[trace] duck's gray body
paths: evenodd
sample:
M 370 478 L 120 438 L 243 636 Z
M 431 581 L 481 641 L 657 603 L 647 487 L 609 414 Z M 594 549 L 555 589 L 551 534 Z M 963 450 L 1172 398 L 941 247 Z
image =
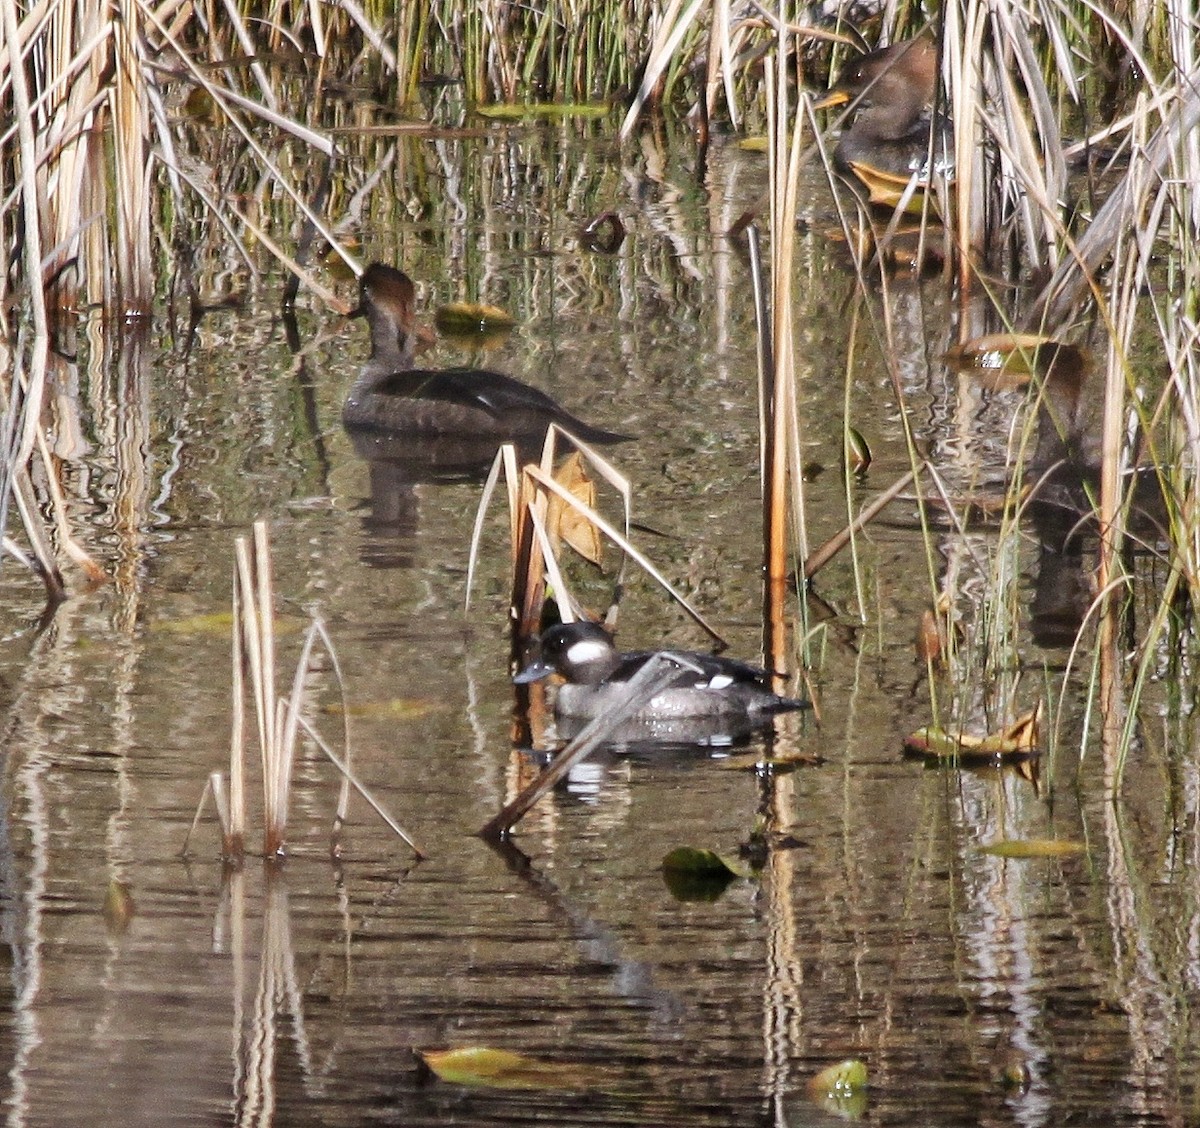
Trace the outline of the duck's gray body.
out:
M 557 689 L 553 706 L 561 735 L 570 736 L 591 719 L 613 715 L 628 699 L 630 681 L 653 657 L 678 666 L 678 672 L 645 705 L 622 721 L 619 739 L 684 743 L 726 743 L 763 725 L 775 714 L 808 706 L 806 701 L 779 696 L 769 688 L 770 675 L 761 668 L 728 658 L 691 652 L 653 651 L 619 653 L 605 629 L 588 621 L 554 626 L 541 635 L 539 656 L 519 673 L 515 680 L 523 685 L 557 672 L 566 682 Z

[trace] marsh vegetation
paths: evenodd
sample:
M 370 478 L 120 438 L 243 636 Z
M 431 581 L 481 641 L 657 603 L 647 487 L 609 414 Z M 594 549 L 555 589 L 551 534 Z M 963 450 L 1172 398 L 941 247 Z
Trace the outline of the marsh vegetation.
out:
M 1200 572 L 1197 500 L 1197 28 L 1190 4 L 959 3 L 856 19 L 723 3 L 226 7 L 56 2 L 27 12 L 5 0 L 3 199 L 3 505 L 4 911 L 15 986 L 3 1026 L 14 1124 L 76 1117 L 100 1071 L 117 1079 L 103 1117 L 358 1120 L 369 1107 L 409 1124 L 572 1118 L 587 1104 L 599 1121 L 747 1124 L 806 1105 L 804 1078 L 840 1056 L 866 1060 L 880 1118 L 1055 1123 L 1071 1115 L 1135 1124 L 1194 1119 L 1197 880 L 1194 593 Z M 544 714 L 511 712 L 507 517 L 484 519 L 469 619 L 461 612 L 480 484 L 362 448 L 340 428 L 340 404 L 366 346 L 353 322 L 354 272 L 372 260 L 403 265 L 428 313 L 454 300 L 492 303 L 515 316 L 516 333 L 436 343 L 436 362 L 483 362 L 548 389 L 583 417 L 637 439 L 606 454 L 630 483 L 631 539 L 740 656 L 758 656 L 814 696 L 815 715 L 786 717 L 738 757 L 601 753 L 578 768 L 521 823 L 517 853 L 494 853 L 473 837 L 529 781 L 550 742 Z M 304 663 L 305 723 L 350 733 L 358 775 L 430 855 L 422 864 L 368 817 L 350 822 L 332 878 L 326 848 L 335 786 L 316 753 L 296 763 L 286 869 L 221 871 L 175 861 L 207 774 L 228 762 L 233 541 L 263 516 L 272 523 L 278 648 L 295 657 L 311 614 L 322 620 L 337 658 Z M 955 174 L 886 208 L 865 206 L 834 170 L 835 116 L 813 108 L 861 48 L 920 34 L 937 47 L 936 117 L 952 123 Z M 474 1042 L 621 1075 L 543 1077 L 531 1096 L 424 1081 L 408 1050 Z M 707 635 L 653 582 L 630 570 L 621 605 L 622 642 L 704 647 Z M 659 873 L 662 857 L 686 843 L 744 856 L 748 871 L 711 902 L 674 900 Z M 957 736 L 1003 733 L 1042 703 L 1034 757 L 964 759 Z M 562 551 L 563 589 L 601 612 L 613 593 L 611 544 L 604 574 Z M 927 727 L 951 741 L 938 767 L 902 758 L 903 739 Z M 1078 845 L 1020 860 L 980 849 L 1013 838 Z M 600 477 L 598 506 L 623 530 L 622 498 Z

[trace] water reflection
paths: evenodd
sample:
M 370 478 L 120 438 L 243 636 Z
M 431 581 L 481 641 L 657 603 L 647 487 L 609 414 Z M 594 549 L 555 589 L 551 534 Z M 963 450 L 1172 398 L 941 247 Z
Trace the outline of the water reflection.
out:
M 829 1062 L 860 1055 L 871 1072 L 869 1117 L 882 1124 L 1183 1123 L 1196 1100 L 1197 857 L 1196 709 L 1177 689 L 1194 656 L 1176 637 L 1147 666 L 1160 712 L 1145 719 L 1123 806 L 1106 796 L 1071 697 L 1039 790 L 1013 775 L 925 770 L 899 757 L 900 738 L 930 718 L 912 689 L 911 629 L 931 598 L 924 551 L 906 521 L 874 525 L 858 545 L 864 586 L 841 558 L 820 575 L 830 625 L 814 622 L 822 725 L 781 731 L 776 745 L 825 760 L 787 775 L 726 770 L 711 753 L 608 755 L 538 806 L 519 827 L 527 877 L 473 835 L 537 765 L 512 748 L 504 566 L 464 625 L 461 565 L 478 491 L 423 478 L 393 450 L 368 484 L 357 442 L 338 423 L 361 344 L 341 321 L 302 307 L 303 366 L 281 338 L 272 295 L 204 317 L 185 362 L 152 336 L 124 346 L 102 326 L 58 388 L 91 451 L 63 452 L 75 534 L 120 583 L 71 597 L 41 634 L 3 634 L 2 917 L 13 977 L 0 1028 L 8 1124 L 312 1123 L 753 1125 L 821 1123 L 804 1082 Z M 762 161 L 715 142 L 698 186 L 690 147 L 648 132 L 619 171 L 602 137 L 564 125 L 425 143 L 350 137 L 352 187 L 338 186 L 378 257 L 404 263 L 449 296 L 490 296 L 526 321 L 503 363 L 640 437 L 618 454 L 637 484 L 637 512 L 667 533 L 655 556 L 747 654 L 758 646 L 760 536 L 748 514 L 757 467 L 752 320 L 741 264 L 722 234 L 762 188 Z M 343 874 L 330 872 L 324 832 L 296 819 L 293 859 L 271 889 L 248 868 L 236 897 L 216 861 L 185 872 L 175 860 L 208 770 L 227 759 L 229 635 L 193 624 L 228 610 L 231 537 L 263 512 L 272 515 L 282 600 L 321 607 L 354 697 L 419 699 L 420 710 L 355 719 L 357 768 L 433 857 L 411 874 L 381 827 L 351 825 Z M 956 319 L 942 292 L 909 278 L 894 282 L 893 356 L 848 340 L 853 282 L 823 234 L 832 218 L 822 187 L 806 184 L 797 315 L 806 446 L 827 466 L 838 463 L 845 386 L 877 456 L 864 492 L 909 469 L 893 391 L 903 389 L 928 449 L 961 488 L 1002 475 L 1011 404 L 949 376 L 937 360 Z M 466 1043 L 622 1070 L 622 1093 L 502 1092 L 420 1079 L 410 1047 Z M 709 902 L 677 902 L 663 886 L 661 858 L 682 843 L 732 853 L 764 831 L 764 871 Z M 1057 560 L 1021 542 L 1008 592 L 1046 572 L 1035 610 L 1044 623 L 1084 573 L 1067 551 Z M 625 606 L 641 637 L 697 646 L 691 626 L 634 584 Z M 1077 859 L 998 860 L 978 849 L 1000 837 L 1067 837 L 1088 847 Z M 378 533 L 338 501 L 362 496 L 400 536 L 403 568 L 364 568 Z M 611 257 L 578 250 L 580 219 L 610 210 L 620 213 L 629 235 Z M 808 491 L 815 525 L 831 533 L 847 522 L 845 489 L 828 473 Z M 9 623 L 26 622 L 39 587 L 9 568 L 0 595 Z M 102 901 L 113 880 L 128 887 L 135 910 L 122 934 L 105 927 Z M 1064 660 L 1048 634 L 1018 639 L 1024 671 Z M 330 809 L 324 774 L 301 766 L 298 809 Z M 972 568 L 972 540 L 945 529 L 938 568 Z M 1016 1053 L 1028 1083 L 1007 1088 L 996 1075 Z M 221 250 L 199 248 L 199 272 L 217 273 Z M 983 585 L 964 585 L 964 609 L 979 613 Z

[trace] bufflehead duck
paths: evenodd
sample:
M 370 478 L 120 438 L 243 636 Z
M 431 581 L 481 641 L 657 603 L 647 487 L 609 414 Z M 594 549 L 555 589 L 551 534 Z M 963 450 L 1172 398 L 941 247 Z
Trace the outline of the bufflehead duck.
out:
M 815 108 L 826 108 L 851 102 L 855 111 L 853 124 L 841 135 L 834 152 L 835 163 L 842 172 L 853 172 L 856 164 L 881 172 L 907 178 L 917 171 L 927 181 L 928 149 L 937 81 L 937 47 L 930 35 L 923 35 L 869 52 L 848 64 L 827 96 L 816 103 Z M 949 171 L 950 130 L 948 121 L 942 117 L 934 154 L 936 167 L 943 172 Z
M 557 672 L 567 682 L 558 688 L 555 699 L 556 718 L 581 720 L 603 715 L 620 703 L 630 679 L 656 654 L 683 659 L 677 676 L 634 716 L 633 720 L 670 722 L 713 719 L 753 725 L 765 723 L 774 714 L 808 707 L 808 701 L 783 697 L 770 690 L 768 671 L 734 659 L 691 652 L 651 651 L 620 653 L 608 632 L 596 622 L 580 621 L 551 627 L 540 636 L 540 654 L 513 678 L 518 685 L 531 683 Z
M 406 274 L 388 265 L 373 262 L 360 277 L 360 304 L 349 316 L 366 316 L 371 333 L 371 354 L 350 391 L 342 409 L 346 428 L 424 437 L 467 436 L 499 442 L 541 438 L 551 422 L 558 424 L 588 443 L 612 443 L 627 437 L 593 427 L 568 412 L 545 393 L 498 372 L 466 368 L 427 370 L 414 368 L 415 286 Z

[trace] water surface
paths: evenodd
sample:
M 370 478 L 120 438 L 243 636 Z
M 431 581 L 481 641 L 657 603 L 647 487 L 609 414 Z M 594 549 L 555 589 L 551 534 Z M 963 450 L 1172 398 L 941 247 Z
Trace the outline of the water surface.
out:
M 40 631 L 38 586 L 8 561 L 1 577 L 0 701 L 5 705 L 2 876 L 11 999 L 0 1015 L 5 1114 L 12 1125 L 102 1123 L 811 1125 L 830 1121 L 805 1089 L 813 1072 L 847 1056 L 864 1059 L 872 1077 L 866 1116 L 871 1124 L 1196 1124 L 1197 773 L 1189 709 L 1164 692 L 1118 807 L 1105 801 L 1098 758 L 1073 711 L 1037 786 L 1017 772 L 932 770 L 899 755 L 902 737 L 931 718 L 912 636 L 932 590 L 914 502 L 901 501 L 857 543 L 859 586 L 847 552 L 821 575 L 812 620 L 816 714 L 780 720 L 775 745 L 816 761 L 784 774 L 755 773 L 704 751 L 598 757 L 525 819 L 506 854 L 475 834 L 542 761 L 514 743 L 506 632 L 507 518 L 494 510 L 470 615 L 463 616 L 467 551 L 479 483 L 427 481 L 364 461 L 339 424 L 340 401 L 365 353 L 364 329 L 302 299 L 297 356 L 276 313 L 283 280 L 271 275 L 236 309 L 207 313 L 191 339 L 164 315 L 144 337 L 84 324 L 55 409 L 78 417 L 79 446 L 61 452 L 80 538 L 114 580 L 74 594 Z M 664 149 L 650 133 L 619 161 L 602 127 L 537 126 L 455 141 L 408 141 L 359 221 L 364 256 L 400 264 L 419 281 L 424 306 L 469 297 L 509 308 L 521 329 L 485 355 L 441 342 L 429 363 L 480 360 L 544 388 L 590 422 L 638 436 L 611 453 L 634 483 L 640 544 L 747 658 L 761 646 L 754 331 L 744 247 L 722 235 L 763 189 L 763 158 L 718 146 L 699 185 L 685 140 Z M 327 855 L 336 776 L 311 747 L 298 766 L 286 865 L 223 873 L 211 814 L 178 858 L 208 773 L 227 763 L 230 716 L 228 624 L 234 539 L 258 517 L 270 520 L 286 664 L 311 613 L 327 623 L 346 683 L 356 770 L 430 856 L 421 864 L 358 802 L 336 866 Z M 852 418 L 877 455 L 867 480 L 849 487 L 855 505 L 909 468 L 890 373 L 861 306 L 825 187 L 812 180 L 799 247 L 796 315 L 805 456 L 826 469 L 806 487 L 813 544 L 843 525 L 848 497 L 838 465 L 848 364 Z M 893 277 L 893 360 L 920 438 L 958 486 L 998 481 L 1017 393 L 984 391 L 940 365 L 957 316 L 941 280 Z M 488 1044 L 570 1067 L 560 1088 L 465 1088 L 422 1074 L 413 1049 Z M 771 844 L 763 871 L 710 901 L 677 901 L 660 874 L 663 855 L 685 843 L 733 854 L 764 828 Z M 704 636 L 645 579 L 635 578 L 622 604 L 622 642 L 702 647 Z M 968 613 L 985 602 L 978 561 L 994 532 L 936 536 L 935 571 L 957 570 Z M 1021 836 L 1079 841 L 1082 854 L 1014 862 L 980 852 L 985 843 Z M 1025 632 L 1014 696 L 1031 702 L 1067 652 L 1038 649 Z M 326 662 L 309 676 L 314 720 L 335 741 L 341 725 L 334 674 Z M 630 231 L 611 257 L 580 247 L 579 227 L 612 208 Z M 1016 599 L 1033 601 L 1041 562 L 1031 540 L 1012 562 Z M 578 564 L 571 575 L 599 609 L 612 583 Z M 216 295 L 232 284 L 216 261 L 202 276 Z M 124 913 L 103 912 L 115 888 L 131 900 Z M 369 164 L 395 143 L 381 140 L 360 156 Z

